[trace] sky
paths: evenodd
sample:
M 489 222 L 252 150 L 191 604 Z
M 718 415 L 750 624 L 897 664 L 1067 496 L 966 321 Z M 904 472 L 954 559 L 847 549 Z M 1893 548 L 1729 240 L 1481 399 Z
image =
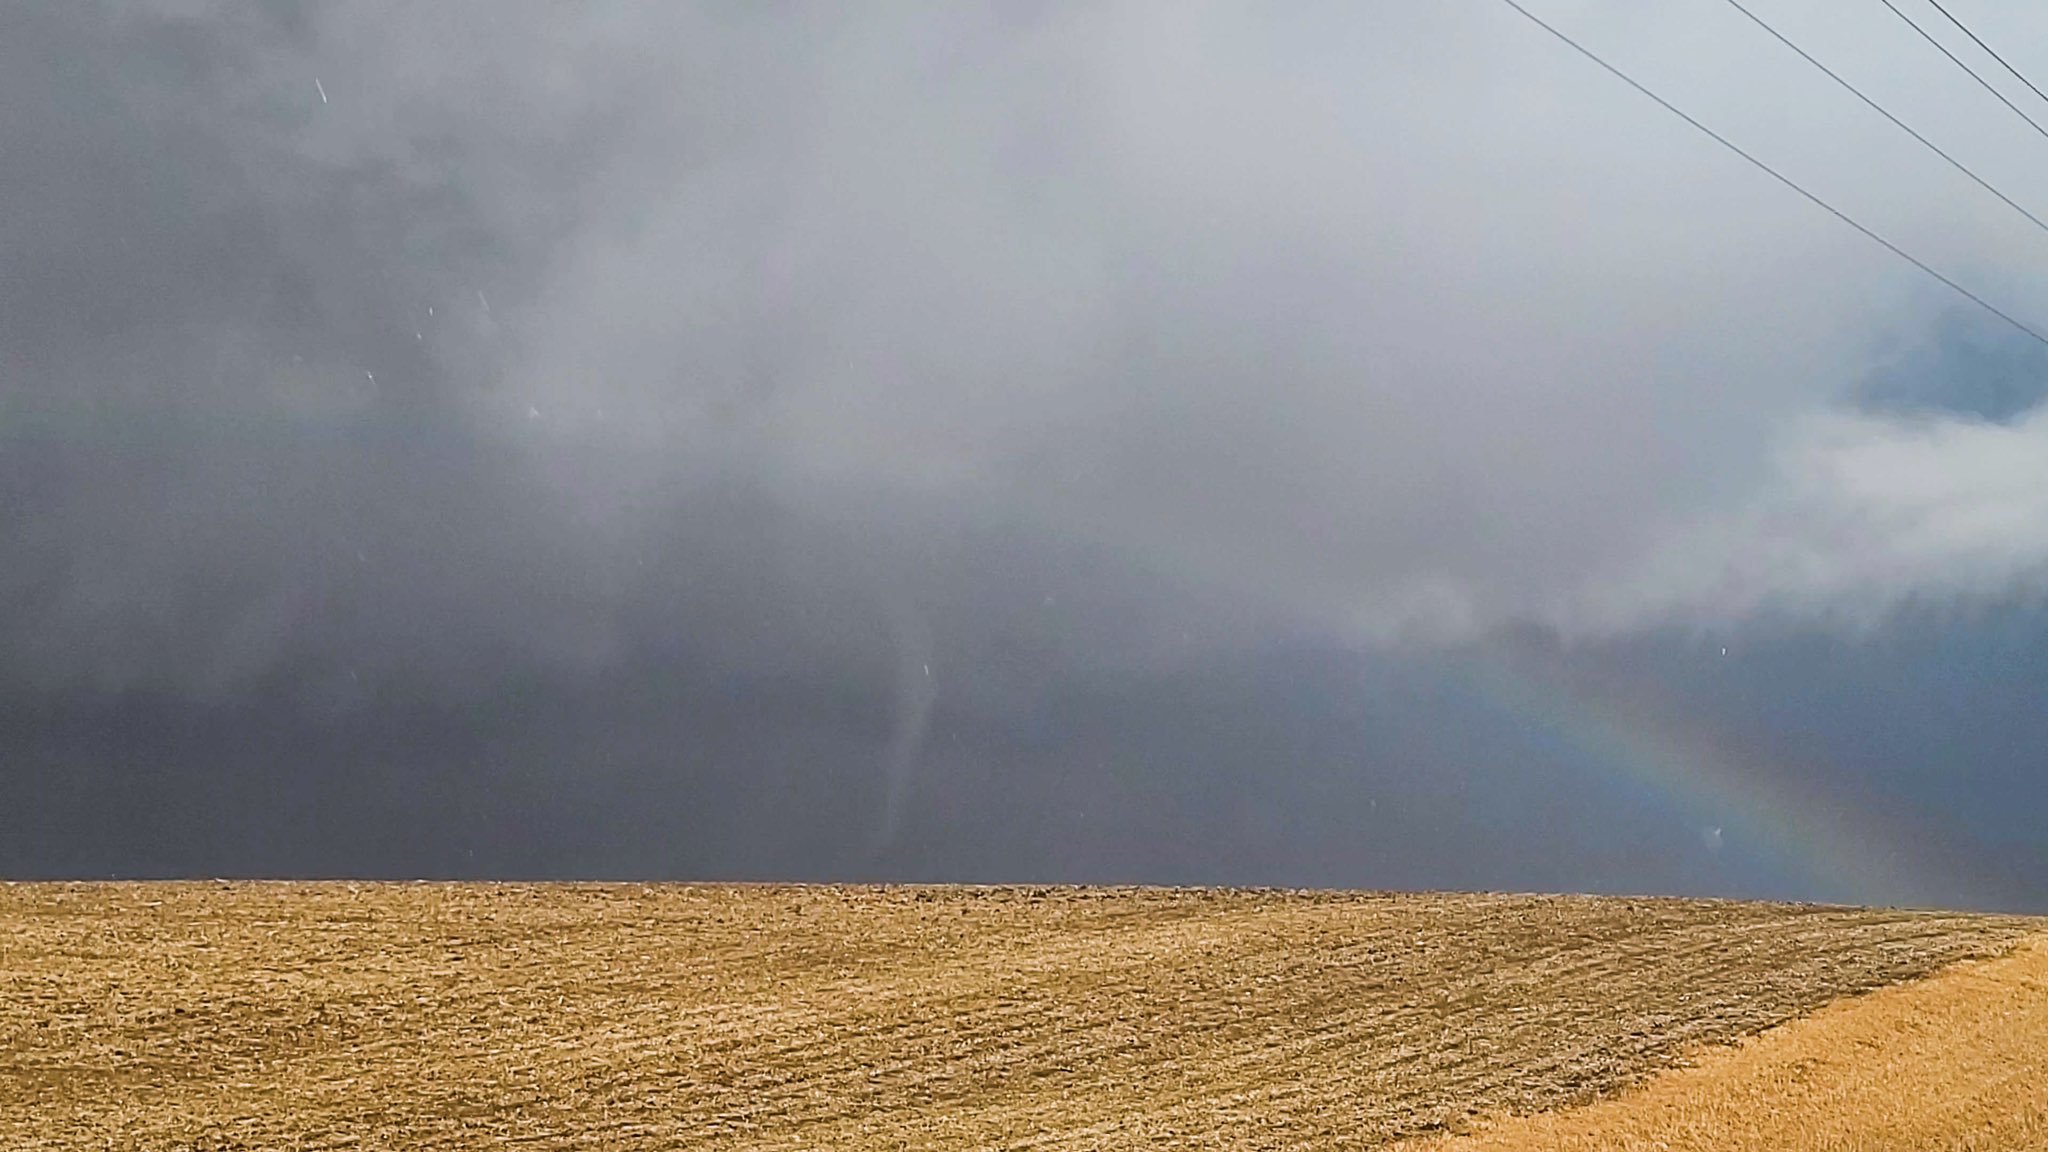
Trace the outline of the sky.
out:
M 83 0 L 0 6 L 0 871 L 9 876 L 467 876 L 1185 883 L 1667 892 L 2048 910 L 2048 605 L 2048 342 L 1985 310 L 1707 138 L 1502 3 L 594 4 Z M 1719 0 L 1527 0 L 1527 8 L 1817 197 L 2037 333 L 2048 332 L 2047 234 Z M 2009 96 L 2008 109 L 1886 9 L 1758 0 L 1749 9 L 2029 212 L 2048 215 L 2048 106 L 1922 3 L 1900 6 Z M 1959 0 L 1949 9 L 2029 77 L 2048 77 L 2048 11 L 2012 0 Z

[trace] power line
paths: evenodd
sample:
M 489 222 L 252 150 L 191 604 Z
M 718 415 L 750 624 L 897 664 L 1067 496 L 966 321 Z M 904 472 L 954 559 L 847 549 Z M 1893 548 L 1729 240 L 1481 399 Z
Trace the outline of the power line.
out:
M 2048 130 L 2021 109 L 1994 86 L 1894 4 L 1892 0 L 1879 0 L 1889 9 L 1924 39 L 1935 47 L 1945 56 L 1971 76 L 1977 83 L 2030 125 L 2036 133 L 2048 139 Z
M 2002 310 L 1875 232 L 1695 118 L 1524 7 L 1518 0 L 1501 0 L 1511 9 L 1677 117 L 1873 242 L 2040 344 L 2048 347 L 2048 336 Z
M 2048 101 L 2048 93 L 2044 93 L 1962 22 L 1937 0 L 1929 0 L 1932 6 L 2016 78 L 2044 101 Z
M 1869 96 L 1792 41 L 1737 0 L 1725 0 L 1728 4 L 1835 82 L 1974 182 L 2025 217 L 2044 233 L 2048 233 L 2048 224 L 2008 196 L 1961 162 L 1904 122 Z

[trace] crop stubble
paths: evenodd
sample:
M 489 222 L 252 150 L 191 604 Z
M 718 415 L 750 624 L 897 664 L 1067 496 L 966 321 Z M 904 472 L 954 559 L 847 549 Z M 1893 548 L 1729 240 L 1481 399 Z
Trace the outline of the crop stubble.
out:
M 358 885 L 327 883 L 0 886 L 0 1148 L 458 1148 L 514 1139 L 536 1147 L 1187 1148 L 1363 1147 L 1461 1126 L 1474 1115 L 1540 1111 L 1585 1102 L 1678 1062 L 1695 1046 L 1753 1033 L 1835 999 L 2004 949 L 2039 923 L 2011 918 L 1685 900 L 1196 890 L 740 886 Z

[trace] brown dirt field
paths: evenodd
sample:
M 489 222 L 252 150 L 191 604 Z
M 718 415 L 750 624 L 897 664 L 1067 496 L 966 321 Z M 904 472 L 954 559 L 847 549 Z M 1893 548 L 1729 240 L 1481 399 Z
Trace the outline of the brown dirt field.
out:
M 2035 1152 L 2048 1147 L 2048 938 L 2037 937 L 2006 958 L 1962 964 L 1920 982 L 1900 985 L 1834 1004 L 1731 1048 L 1704 1053 L 1698 1065 L 1661 1074 L 1646 1085 L 1588 1107 L 1504 1121 L 1479 1134 L 1419 1141 L 1406 1152 L 1814 1152 L 1857 1149 L 1969 1149 L 1978 1152 Z
M 1699 901 L 1469 895 L 1386 895 L 1197 890 L 265 884 L 29 885 L 0 886 L 0 1147 L 125 1149 L 774 1147 L 887 1148 L 1360 1148 L 1465 1125 L 1471 1117 L 1569 1107 L 1640 1081 L 1705 1045 L 1753 1033 L 1845 996 L 2009 949 L 2037 920 Z

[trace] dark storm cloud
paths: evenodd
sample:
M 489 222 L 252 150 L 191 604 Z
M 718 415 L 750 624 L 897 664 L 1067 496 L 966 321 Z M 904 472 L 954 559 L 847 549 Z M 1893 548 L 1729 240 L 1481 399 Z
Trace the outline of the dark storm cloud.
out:
M 1773 193 L 1493 16 L 1304 9 L 1283 21 L 1206 8 L 1162 20 L 1143 7 L 823 10 L 618 4 L 597 8 L 163 4 L 23 7 L 10 13 L 6 350 L 16 445 L 7 467 L 24 533 L 19 650 L 46 680 L 238 682 L 290 654 L 436 668 L 499 658 L 600 662 L 619 643 L 612 618 L 639 593 L 644 539 L 733 492 L 756 491 L 793 526 L 778 559 L 745 535 L 688 540 L 705 565 L 792 568 L 815 615 L 878 611 L 873 582 L 954 586 L 980 565 L 967 526 L 999 519 L 1036 538 L 1118 550 L 1134 573 L 1349 632 L 1465 631 L 1516 613 L 1576 612 L 1599 578 L 1627 580 L 1654 614 L 1666 591 L 1642 551 L 1769 480 L 1770 431 L 1852 381 L 1837 318 L 1872 307 L 1849 291 L 1876 263 Z M 1719 196 L 1713 231 L 1670 226 Z M 836 640 L 773 634 L 777 653 Z M 1734 47 L 1739 29 L 1708 21 L 1699 34 Z M 1456 45 L 1438 62 L 1401 48 Z
M 462 309 L 431 325 L 423 309 L 488 264 L 488 246 L 462 242 L 462 189 L 367 155 L 331 162 L 291 144 L 307 111 L 277 97 L 251 101 L 251 62 L 294 52 L 291 24 L 254 16 L 194 24 L 127 9 L 27 5 L 7 13 L 8 203 L 5 325 L 12 656 L 15 672 L 41 684 L 174 685 L 202 693 L 244 687 L 282 658 L 363 659 L 466 663 L 455 648 L 509 637 L 477 617 L 541 604 L 558 585 L 590 582 L 561 549 L 534 547 L 560 534 L 541 492 L 467 430 L 459 405 L 463 380 L 443 370 L 414 328 L 432 327 L 437 341 L 476 341 L 475 318 Z M 558 615 L 533 615 L 542 637 Z
M 162 3 L 8 5 L 0 21 L 0 681 L 12 704 L 15 787 L 70 838 L 17 816 L 16 862 L 68 843 L 76 867 L 309 869 L 714 872 L 1025 866 L 1069 848 L 1104 871 L 1228 879 L 1228 844 L 1257 842 L 1271 874 L 1342 881 L 1341 860 L 1504 884 L 1569 859 L 1672 886 L 1764 882 L 1703 872 L 1684 814 L 1638 815 L 1667 847 L 1560 845 L 1568 813 L 1458 872 L 1416 811 L 1479 835 L 1470 797 L 1520 794 L 1454 771 L 1468 717 L 1425 693 L 1275 730 L 1305 672 L 1260 672 L 1230 708 L 1209 692 L 1248 653 L 1472 640 L 1531 616 L 1587 638 L 1627 636 L 1670 619 L 1719 627 L 1764 610 L 1885 612 L 1910 596 L 2002 593 L 2040 569 L 2040 421 L 2016 409 L 1997 427 L 1861 407 L 1872 347 L 1947 348 L 1939 310 L 1894 265 L 1495 10 L 1301 5 L 1282 15 L 1211 6 Z M 1903 241 L 2020 307 L 2031 289 L 1998 271 L 2024 231 L 1745 39 L 1754 32 L 1702 9 L 1677 37 L 1610 4 L 1559 10 Z M 1929 66 L 1874 25 L 1797 28 L 2011 182 L 2047 175 L 1994 123 L 1938 98 Z M 1365 857 L 1288 823 L 1316 805 L 1380 831 Z M 1203 710 L 1266 743 L 1184 735 Z M 1262 757 L 1325 766 L 1261 785 Z M 1398 645 L 1351 662 L 1422 659 Z
M 727 165 L 776 163 L 787 182 L 829 181 L 830 110 L 805 83 L 831 25 L 714 9 L 388 11 L 167 5 L 20 9 L 10 13 L 7 341 L 14 668 L 38 684 L 233 692 L 281 667 L 325 666 L 331 676 L 411 675 L 423 686 L 456 687 L 502 659 L 590 665 L 616 649 L 616 616 L 633 603 L 740 664 L 794 665 L 900 647 L 902 601 L 911 569 L 975 568 L 961 513 L 926 495 L 802 487 L 774 423 L 813 317 L 856 326 L 863 296 L 897 309 L 885 287 L 855 282 L 914 243 L 884 235 L 819 285 L 778 281 L 778 208 L 758 179 L 723 187 Z M 918 375 L 915 333 L 877 331 Z M 1060 588 L 1007 588 L 1036 607 Z M 1028 356 L 1029 333 L 1014 333 L 1000 355 Z M 856 237 L 865 227 L 852 207 L 834 227 Z M 923 579 L 943 599 L 945 571 Z

